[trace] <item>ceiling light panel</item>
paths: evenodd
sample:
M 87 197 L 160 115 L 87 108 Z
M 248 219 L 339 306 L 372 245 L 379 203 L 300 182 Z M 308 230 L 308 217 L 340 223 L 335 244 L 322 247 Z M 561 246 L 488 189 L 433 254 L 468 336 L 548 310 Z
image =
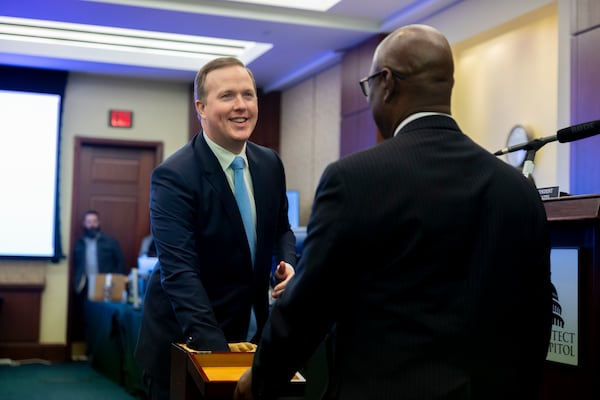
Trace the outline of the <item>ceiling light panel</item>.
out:
M 189 35 L 169 34 L 156 32 L 38 20 L 4 17 L 0 17 L 0 47 L 5 51 L 11 51 L 18 54 L 55 57 L 87 61 L 107 62 L 148 67 L 196 71 L 205 63 L 217 57 L 224 56 L 236 57 L 248 64 L 271 48 L 272 44 L 235 40 L 229 40 Z

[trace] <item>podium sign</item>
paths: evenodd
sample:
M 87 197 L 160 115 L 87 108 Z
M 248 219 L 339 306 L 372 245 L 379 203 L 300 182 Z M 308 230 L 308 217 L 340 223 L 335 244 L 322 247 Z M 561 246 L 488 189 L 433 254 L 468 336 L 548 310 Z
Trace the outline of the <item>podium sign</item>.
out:
M 553 309 L 552 332 L 547 356 L 547 360 L 577 366 L 578 362 L 578 301 L 579 297 L 578 288 L 579 250 L 575 248 L 553 248 L 551 252 L 551 277 L 553 288 Z
M 546 400 L 585 399 L 600 399 L 600 383 L 598 379 L 600 366 L 600 194 L 589 195 L 567 196 L 543 200 L 548 220 L 553 251 L 551 280 L 556 290 L 554 302 L 554 323 L 552 327 L 551 340 L 544 369 L 538 398 Z

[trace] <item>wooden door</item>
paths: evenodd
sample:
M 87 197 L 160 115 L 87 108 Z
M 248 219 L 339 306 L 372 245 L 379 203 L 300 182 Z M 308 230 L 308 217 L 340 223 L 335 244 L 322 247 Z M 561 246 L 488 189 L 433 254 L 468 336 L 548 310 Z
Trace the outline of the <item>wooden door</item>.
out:
M 70 287 L 73 287 L 74 269 L 72 254 L 76 240 L 83 235 L 82 221 L 84 213 L 91 209 L 96 210 L 99 214 L 102 231 L 115 237 L 120 243 L 124 255 L 126 274 L 132 268 L 137 266 L 137 259 L 141 241 L 150 231 L 149 205 L 150 179 L 152 170 L 162 159 L 162 142 L 129 141 L 76 137 L 75 143 L 74 160 L 73 191 L 70 246 Z M 80 337 L 79 328 L 84 324 L 79 319 L 77 312 L 70 312 L 70 322 L 69 337 L 77 341 Z

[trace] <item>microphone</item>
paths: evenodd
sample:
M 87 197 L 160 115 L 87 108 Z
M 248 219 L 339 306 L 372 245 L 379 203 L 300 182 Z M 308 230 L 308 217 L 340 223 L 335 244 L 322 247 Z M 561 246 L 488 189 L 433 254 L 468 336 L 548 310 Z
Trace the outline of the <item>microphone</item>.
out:
M 560 143 L 564 143 L 578 140 L 600 134 L 600 120 L 592 121 L 571 126 L 571 127 L 564 128 L 557 131 L 557 138 Z
M 512 152 L 520 150 L 537 150 L 547 143 L 557 140 L 557 135 L 553 135 L 548 137 L 535 139 L 528 142 L 522 143 L 517 145 L 506 147 L 502 149 L 495 152 L 494 155 L 503 155 Z
M 494 155 L 501 155 L 520 150 L 538 150 L 547 143 L 558 140 L 560 143 L 564 143 L 578 140 L 600 134 L 600 120 L 596 120 L 575 125 L 558 130 L 556 135 L 535 139 L 527 142 L 512 146 L 506 147 L 495 152 Z

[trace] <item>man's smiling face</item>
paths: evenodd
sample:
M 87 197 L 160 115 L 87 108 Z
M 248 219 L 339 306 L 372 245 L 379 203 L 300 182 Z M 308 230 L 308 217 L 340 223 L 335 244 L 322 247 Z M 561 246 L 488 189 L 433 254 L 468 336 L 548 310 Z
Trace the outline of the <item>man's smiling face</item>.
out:
M 258 107 L 256 90 L 253 82 L 247 70 L 243 67 L 234 65 L 214 70 L 208 73 L 205 80 L 206 100 L 196 102 L 196 108 L 201 117 L 202 126 L 205 133 L 211 140 L 223 147 L 236 154 L 240 153 L 245 143 L 251 135 L 256 125 L 258 117 Z

